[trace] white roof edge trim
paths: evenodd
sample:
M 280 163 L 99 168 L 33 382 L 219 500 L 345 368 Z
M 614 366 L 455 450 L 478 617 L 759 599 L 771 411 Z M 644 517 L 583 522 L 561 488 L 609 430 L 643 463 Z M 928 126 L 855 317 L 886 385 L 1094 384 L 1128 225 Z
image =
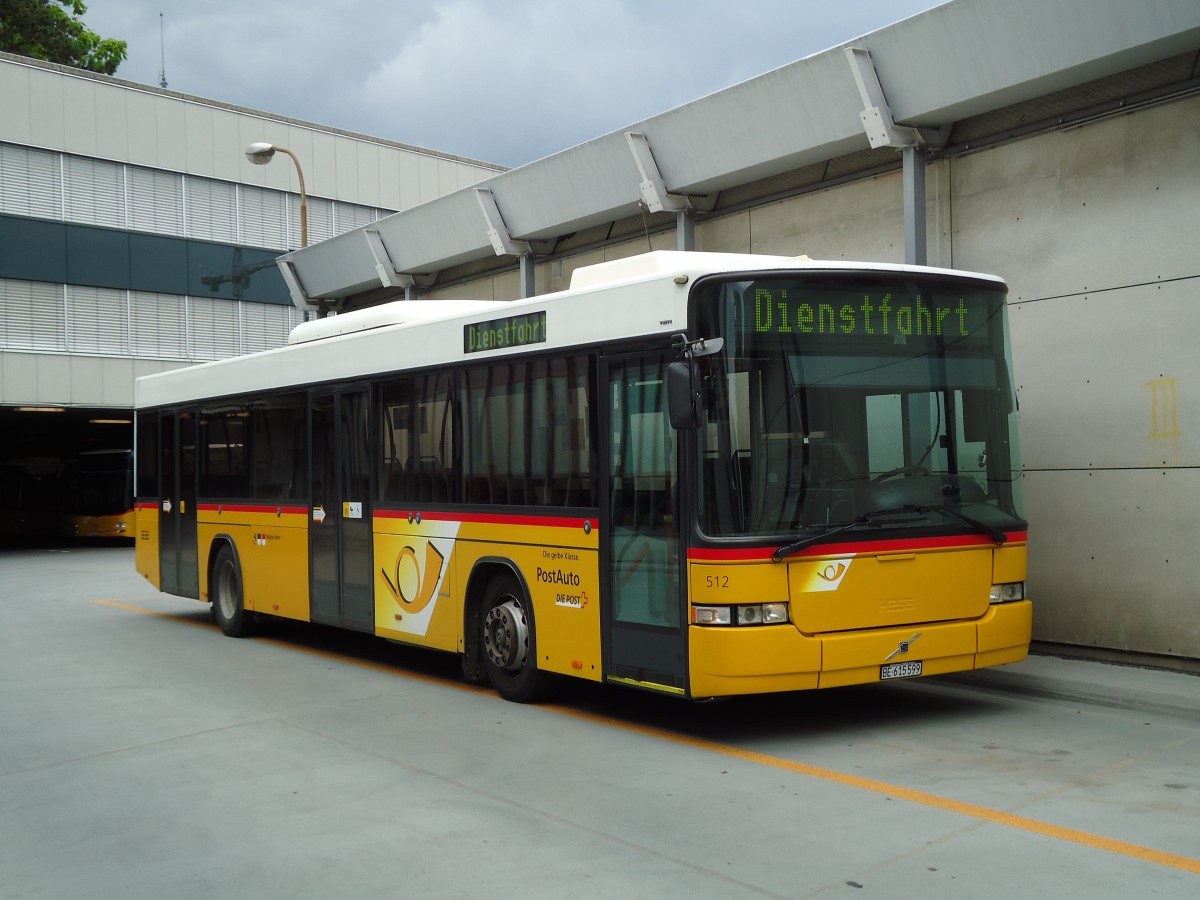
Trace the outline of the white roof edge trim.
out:
M 718 271 L 734 268 L 758 268 L 771 265 L 797 262 L 797 258 L 733 253 L 660 250 L 594 264 L 576 269 L 572 274 L 569 290 L 580 290 L 625 281 L 660 276 L 691 273 L 698 269 Z
M 951 275 L 1005 283 L 1003 278 L 993 274 L 938 267 L 907 264 L 821 260 L 802 255 L 792 257 L 786 256 L 696 251 L 652 251 L 634 256 L 598 263 L 574 270 L 569 291 L 585 291 L 621 283 L 681 275 L 696 277 L 703 275 L 742 271 L 793 269 L 800 270 L 814 269 L 848 271 Z M 543 299 L 554 295 L 544 295 L 530 300 Z
M 490 310 L 510 306 L 508 301 L 466 300 L 415 300 L 411 301 L 398 301 L 301 323 L 290 331 L 288 341 L 290 345 L 325 339 L 339 335 L 396 325 L 402 325 L 453 317 L 457 315 Z
M 668 251 L 652 260 L 642 260 L 639 266 L 650 274 L 512 301 L 402 301 L 308 323 L 313 334 L 323 329 L 343 329 L 322 340 L 313 338 L 268 350 L 138 377 L 134 384 L 134 407 L 140 409 L 199 402 L 211 397 L 250 396 L 264 391 L 293 390 L 309 384 L 332 384 L 414 369 L 465 365 L 486 360 L 463 345 L 464 329 L 483 320 L 517 317 L 541 309 L 553 338 L 536 344 L 497 348 L 485 358 L 498 359 L 527 352 L 559 352 L 573 347 L 669 335 L 687 327 L 689 302 L 695 283 L 706 276 L 752 278 L 758 273 L 768 276 L 841 273 L 916 278 L 942 275 L 989 282 L 1004 290 L 1004 281 L 993 276 L 955 270 L 895 264 L 808 260 L 788 257 Z

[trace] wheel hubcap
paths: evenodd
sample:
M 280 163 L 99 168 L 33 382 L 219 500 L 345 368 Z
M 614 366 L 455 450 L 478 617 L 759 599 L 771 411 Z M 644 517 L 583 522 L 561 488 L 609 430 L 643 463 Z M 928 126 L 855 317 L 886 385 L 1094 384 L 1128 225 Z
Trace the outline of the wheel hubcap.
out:
M 490 609 L 485 617 L 483 630 L 485 650 L 490 661 L 499 668 L 510 671 L 520 670 L 524 667 L 528 652 L 528 623 L 524 611 L 515 599 L 511 599 Z
M 218 593 L 217 599 L 222 616 L 227 620 L 231 620 L 236 613 L 235 585 L 236 581 L 232 565 L 227 563 L 221 566 L 217 581 Z

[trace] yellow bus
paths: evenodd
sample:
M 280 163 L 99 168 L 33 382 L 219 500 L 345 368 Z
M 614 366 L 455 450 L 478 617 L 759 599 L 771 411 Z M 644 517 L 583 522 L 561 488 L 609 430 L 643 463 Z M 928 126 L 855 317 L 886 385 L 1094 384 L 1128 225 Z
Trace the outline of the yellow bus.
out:
M 1026 656 L 1031 630 L 1014 393 L 1003 281 L 990 276 L 932 268 L 699 252 L 655 252 L 578 269 L 567 291 L 511 302 L 399 301 L 300 324 L 283 348 L 144 377 L 137 381 L 137 568 L 158 589 L 212 603 L 215 620 L 228 636 L 247 635 L 264 616 L 323 623 L 461 655 L 465 678 L 489 681 L 505 699 L 532 702 L 565 677 L 620 684 L 694 699 L 829 687 L 926 676 L 1013 662 Z
M 62 530 L 63 536 L 79 538 L 111 538 L 130 539 L 134 538 L 133 452 L 130 448 L 85 451 L 67 463 L 66 487 L 64 492 Z

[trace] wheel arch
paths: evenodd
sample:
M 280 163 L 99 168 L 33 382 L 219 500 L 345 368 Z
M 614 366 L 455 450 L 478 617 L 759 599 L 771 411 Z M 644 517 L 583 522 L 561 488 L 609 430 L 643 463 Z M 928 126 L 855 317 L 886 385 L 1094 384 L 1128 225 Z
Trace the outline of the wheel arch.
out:
M 232 535 L 225 533 L 217 533 L 210 542 L 205 567 L 205 596 L 212 602 L 212 590 L 211 586 L 216 559 L 223 548 L 228 547 L 232 555 L 239 574 L 242 575 L 243 569 L 241 565 L 240 556 L 236 542 Z
M 497 556 L 484 556 L 477 559 L 467 577 L 464 593 L 463 616 L 463 668 L 465 677 L 473 682 L 487 680 L 479 637 L 480 633 L 480 613 L 487 586 L 497 575 L 512 574 L 528 602 L 526 613 L 529 617 L 532 626 L 536 631 L 536 619 L 528 583 L 519 566 L 510 558 Z

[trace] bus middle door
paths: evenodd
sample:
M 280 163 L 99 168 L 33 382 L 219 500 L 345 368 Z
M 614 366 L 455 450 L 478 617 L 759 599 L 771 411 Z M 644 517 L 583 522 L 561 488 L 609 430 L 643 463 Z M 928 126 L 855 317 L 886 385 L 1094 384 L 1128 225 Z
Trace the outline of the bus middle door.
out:
M 164 592 L 199 599 L 199 585 L 196 500 L 197 496 L 197 418 L 194 410 L 159 412 L 159 470 L 161 474 L 159 521 L 159 589 Z
M 310 398 L 311 509 L 309 527 L 310 583 L 310 616 L 312 621 L 368 632 L 374 631 L 374 604 L 372 590 L 372 526 L 370 500 L 370 391 L 365 387 L 314 391 Z

